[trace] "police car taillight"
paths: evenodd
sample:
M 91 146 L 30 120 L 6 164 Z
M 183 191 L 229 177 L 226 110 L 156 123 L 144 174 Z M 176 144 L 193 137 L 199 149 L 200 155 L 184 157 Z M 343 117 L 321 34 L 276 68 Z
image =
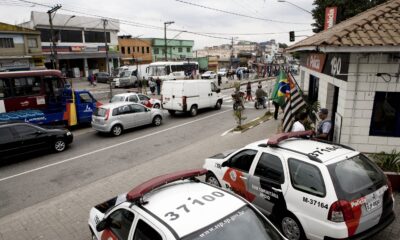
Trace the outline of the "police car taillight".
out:
M 341 222 L 348 221 L 354 218 L 354 215 L 351 206 L 350 202 L 344 200 L 340 200 L 335 202 L 331 205 L 328 215 L 328 220 L 335 222 Z
M 110 111 L 110 109 L 107 109 L 105 115 L 105 120 L 108 120 Z

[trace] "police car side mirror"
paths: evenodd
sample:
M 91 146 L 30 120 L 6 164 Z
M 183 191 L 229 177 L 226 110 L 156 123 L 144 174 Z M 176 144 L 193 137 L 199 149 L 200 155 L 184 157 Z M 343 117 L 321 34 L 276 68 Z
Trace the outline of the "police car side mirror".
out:
M 218 88 L 216 91 L 216 93 L 220 93 L 222 91 Z
M 108 220 L 106 219 L 101 220 L 98 224 L 97 222 L 96 229 L 99 233 L 100 232 L 106 229 L 108 225 Z

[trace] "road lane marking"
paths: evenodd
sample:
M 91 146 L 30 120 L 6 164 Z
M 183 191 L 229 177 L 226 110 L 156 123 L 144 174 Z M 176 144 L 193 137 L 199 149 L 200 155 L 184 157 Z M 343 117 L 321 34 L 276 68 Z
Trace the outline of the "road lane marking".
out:
M 232 128 L 228 130 L 221 134 L 221 136 L 224 136 L 228 133 L 234 129 Z
M 1 178 L 0 177 L 0 182 L 2 182 L 23 175 L 38 171 L 47 168 L 72 161 L 80 158 L 100 152 L 123 145 L 129 143 L 133 142 L 158 134 L 171 130 L 191 124 L 197 122 L 222 114 L 229 111 L 233 111 L 230 109 L 201 118 L 188 122 L 178 125 L 165 129 L 142 136 L 129 140 L 96 150 L 80 155 L 70 158 L 61 161 L 36 168 L 16 174 L 7 177 Z

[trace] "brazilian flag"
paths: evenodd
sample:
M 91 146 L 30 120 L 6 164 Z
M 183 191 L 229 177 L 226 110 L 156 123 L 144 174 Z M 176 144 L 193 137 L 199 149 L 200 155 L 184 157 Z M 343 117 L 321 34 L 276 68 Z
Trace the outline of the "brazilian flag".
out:
M 272 93 L 271 98 L 274 102 L 278 103 L 280 106 L 284 106 L 285 104 L 285 99 L 288 93 L 289 95 L 290 93 L 290 87 L 288 79 L 286 73 L 281 69 L 279 74 L 276 80 L 276 82 L 274 86 L 274 89 Z

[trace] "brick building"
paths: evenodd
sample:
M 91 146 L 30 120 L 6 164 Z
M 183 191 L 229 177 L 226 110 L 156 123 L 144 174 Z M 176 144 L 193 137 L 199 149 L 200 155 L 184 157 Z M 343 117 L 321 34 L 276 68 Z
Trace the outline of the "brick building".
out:
M 130 65 L 138 63 L 141 64 L 148 64 L 152 62 L 152 42 L 147 39 L 133 38 L 129 35 L 125 35 L 123 36 L 119 36 L 118 39 L 119 47 L 119 51 L 121 55 L 121 65 Z

